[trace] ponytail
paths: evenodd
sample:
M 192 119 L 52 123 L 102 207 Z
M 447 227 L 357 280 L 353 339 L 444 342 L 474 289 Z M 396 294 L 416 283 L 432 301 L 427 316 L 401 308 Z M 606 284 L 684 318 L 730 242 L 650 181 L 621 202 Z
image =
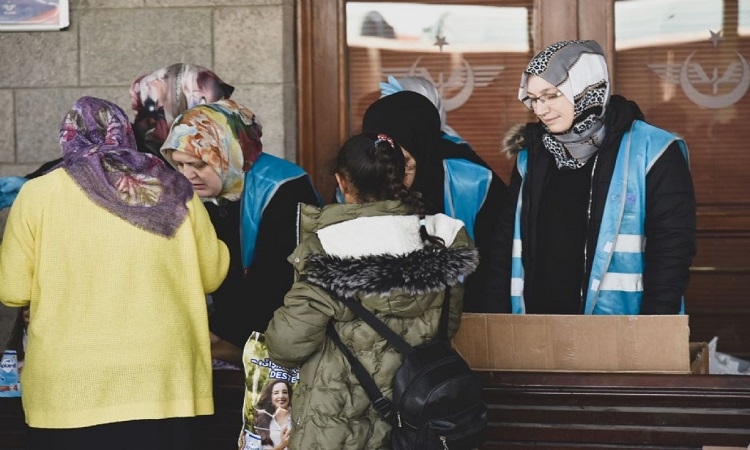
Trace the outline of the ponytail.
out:
M 370 202 L 388 200 L 398 200 L 405 204 L 414 213 L 421 211 L 421 201 L 418 194 L 412 194 L 404 184 L 405 172 L 405 157 L 402 149 L 399 144 L 385 134 L 372 134 L 368 133 L 353 136 L 344 143 L 337 156 L 335 172 L 344 176 L 351 184 L 358 200 L 362 202 Z
M 445 247 L 444 240 L 439 237 L 431 235 L 427 232 L 425 216 L 427 210 L 419 192 L 409 190 L 404 184 L 406 159 L 403 150 L 398 143 L 385 134 L 364 133 L 353 136 L 344 143 L 337 156 L 335 172 L 345 177 L 352 188 L 358 202 L 369 202 L 389 200 L 397 200 L 407 207 L 410 213 L 419 215 L 419 231 L 420 237 L 426 246 L 434 246 Z

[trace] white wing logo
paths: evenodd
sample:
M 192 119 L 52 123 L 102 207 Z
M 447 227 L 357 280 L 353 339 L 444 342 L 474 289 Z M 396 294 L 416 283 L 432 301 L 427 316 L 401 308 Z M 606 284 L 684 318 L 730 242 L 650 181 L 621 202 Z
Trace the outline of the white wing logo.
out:
M 457 109 L 467 102 L 471 96 L 475 87 L 487 87 L 504 69 L 505 65 L 490 65 L 472 66 L 463 58 L 460 66 L 453 69 L 446 79 L 443 72 L 439 72 L 436 81 L 425 67 L 418 67 L 422 57 L 418 57 L 410 68 L 382 68 L 381 73 L 384 77 L 391 76 L 397 77 L 410 76 L 417 76 L 425 78 L 434 84 L 442 97 L 447 112 Z M 445 97 L 444 91 L 458 89 L 458 93 L 451 97 Z
M 722 75 L 719 77 L 719 69 L 714 66 L 710 77 L 701 65 L 691 61 L 696 52 L 691 53 L 682 64 L 650 64 L 647 66 L 663 80 L 672 84 L 679 84 L 687 97 L 696 104 L 713 109 L 725 108 L 739 101 L 745 94 L 750 86 L 750 67 L 744 57 L 736 51 L 737 60 L 731 62 Z M 734 89 L 727 94 L 717 95 L 721 85 L 735 85 Z M 712 94 L 705 94 L 698 91 L 695 85 L 710 85 Z

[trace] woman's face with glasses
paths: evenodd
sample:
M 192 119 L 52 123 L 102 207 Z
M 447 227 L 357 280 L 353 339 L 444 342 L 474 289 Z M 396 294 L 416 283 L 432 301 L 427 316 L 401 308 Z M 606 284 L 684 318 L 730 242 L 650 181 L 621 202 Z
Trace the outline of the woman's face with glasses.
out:
M 552 133 L 563 133 L 568 131 L 572 127 L 574 119 L 574 106 L 554 85 L 535 75 L 529 75 L 527 82 L 527 96 L 522 102 L 533 111 Z

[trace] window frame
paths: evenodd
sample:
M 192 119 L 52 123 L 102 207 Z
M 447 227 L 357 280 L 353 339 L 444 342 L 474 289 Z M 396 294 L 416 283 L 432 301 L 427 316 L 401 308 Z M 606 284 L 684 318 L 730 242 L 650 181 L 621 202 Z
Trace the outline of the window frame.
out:
M 310 174 L 324 199 L 331 199 L 335 188 L 330 165 L 340 145 L 348 136 L 348 81 L 346 77 L 346 0 L 313 0 L 296 0 L 297 26 L 296 43 L 297 47 L 298 161 Z M 604 47 L 608 55 L 614 55 L 614 0 L 534 0 L 531 19 L 536 25 L 532 26 L 534 51 L 539 51 L 546 45 L 559 40 L 584 38 L 598 40 Z M 419 3 L 435 3 L 476 4 L 500 6 L 511 6 L 521 3 L 510 0 L 483 0 L 477 1 L 455 0 L 423 0 Z

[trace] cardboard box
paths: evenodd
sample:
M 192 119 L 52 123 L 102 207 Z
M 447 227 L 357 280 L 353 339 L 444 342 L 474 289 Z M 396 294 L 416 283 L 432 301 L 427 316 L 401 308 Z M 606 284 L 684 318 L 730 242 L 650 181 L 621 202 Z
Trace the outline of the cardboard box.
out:
M 689 344 L 690 354 L 690 359 L 691 363 L 690 368 L 692 374 L 709 374 L 709 352 L 708 343 L 702 342 L 692 342 Z
M 454 346 L 474 370 L 539 371 L 593 372 L 691 373 L 688 315 L 650 316 L 534 315 L 482 314 L 464 313 L 458 334 L 454 338 Z M 696 367 L 698 371 L 708 361 L 706 356 Z
M 750 445 L 749 443 L 748 447 L 735 447 L 715 446 L 704 446 L 703 445 L 702 450 L 743 450 L 750 449 Z

